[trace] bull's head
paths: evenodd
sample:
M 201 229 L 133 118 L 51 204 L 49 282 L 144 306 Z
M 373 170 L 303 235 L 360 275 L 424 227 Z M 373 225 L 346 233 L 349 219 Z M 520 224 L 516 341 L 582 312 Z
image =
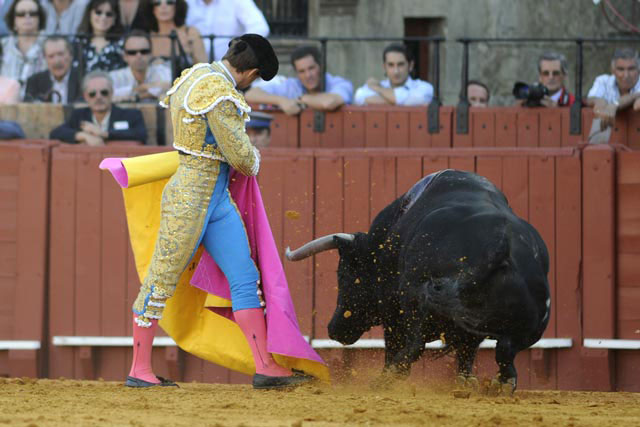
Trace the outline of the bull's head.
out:
M 287 248 L 286 255 L 289 260 L 294 261 L 300 260 L 320 252 L 338 248 L 340 256 L 338 271 L 338 294 L 336 310 L 328 326 L 329 337 L 346 345 L 351 344 L 358 340 L 361 335 L 377 323 L 377 307 L 375 293 L 370 278 L 372 265 L 366 243 L 366 234 L 362 233 L 352 234 L 338 233 L 319 238 L 304 245 L 295 251 L 291 251 Z

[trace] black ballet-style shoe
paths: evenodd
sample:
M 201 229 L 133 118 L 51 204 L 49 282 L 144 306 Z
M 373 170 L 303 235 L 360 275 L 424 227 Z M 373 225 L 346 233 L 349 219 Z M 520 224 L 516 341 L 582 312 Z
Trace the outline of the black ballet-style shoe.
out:
M 127 376 L 125 386 L 129 387 L 138 388 L 145 388 L 158 386 L 163 387 L 180 387 L 176 383 L 172 381 L 159 376 L 155 376 L 159 381 L 160 379 L 160 383 L 155 383 L 149 382 L 144 380 L 129 376 Z
M 290 376 L 269 376 L 261 374 L 254 374 L 252 383 L 254 389 L 274 389 L 293 388 L 312 381 L 314 377 L 297 372 Z

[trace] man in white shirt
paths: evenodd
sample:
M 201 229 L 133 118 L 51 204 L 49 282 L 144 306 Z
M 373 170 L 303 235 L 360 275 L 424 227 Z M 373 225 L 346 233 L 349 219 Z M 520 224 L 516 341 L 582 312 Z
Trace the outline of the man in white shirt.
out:
M 151 47 L 150 36 L 142 30 L 133 30 L 126 36 L 124 44 L 124 60 L 130 66 L 110 72 L 110 76 L 113 81 L 114 87 L 113 102 L 126 102 L 155 101 L 164 95 L 171 85 L 171 69 L 164 62 L 150 65 L 151 58 Z
M 600 120 L 601 130 L 614 125 L 616 113 L 631 106 L 635 111 L 640 110 L 640 83 L 639 74 L 640 60 L 637 51 L 629 47 L 615 50 L 611 64 L 611 75 L 601 75 L 596 78 L 588 94 L 587 104 L 594 107 L 595 118 Z
M 401 44 L 391 44 L 384 49 L 383 56 L 383 68 L 388 79 L 380 81 L 372 77 L 368 79 L 366 84 L 358 89 L 355 94 L 354 105 L 387 104 L 408 106 L 429 104 L 432 100 L 434 91 L 432 85 L 425 81 L 411 78 L 410 73 L 413 69 L 414 63 L 405 46 Z
M 195 27 L 202 36 L 212 35 L 221 36 L 237 36 L 247 33 L 253 33 L 266 37 L 269 33 L 269 27 L 264 16 L 253 0 L 187 0 L 188 8 L 186 20 L 186 25 Z M 231 39 L 227 37 L 216 37 L 213 42 L 214 60 L 219 61 L 226 52 Z M 209 56 L 211 47 L 209 40 L 205 39 L 205 47 Z

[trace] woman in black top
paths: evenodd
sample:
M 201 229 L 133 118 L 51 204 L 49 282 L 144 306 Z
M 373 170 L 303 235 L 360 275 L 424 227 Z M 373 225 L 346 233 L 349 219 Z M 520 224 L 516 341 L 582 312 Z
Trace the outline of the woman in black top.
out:
M 111 71 L 128 66 L 122 57 L 123 49 L 122 38 L 124 32 L 120 23 L 118 3 L 114 0 L 91 0 L 79 28 L 79 36 L 77 41 L 80 45 L 81 55 L 78 59 L 85 74 L 95 70 Z

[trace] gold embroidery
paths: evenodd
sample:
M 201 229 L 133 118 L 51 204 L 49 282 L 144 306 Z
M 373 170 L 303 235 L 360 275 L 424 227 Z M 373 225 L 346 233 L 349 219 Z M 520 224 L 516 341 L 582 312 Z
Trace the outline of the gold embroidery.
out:
M 148 323 L 150 319 L 160 319 L 166 300 L 172 296 L 181 275 L 195 250 L 205 225 L 207 212 L 220 169 L 220 162 L 202 157 L 192 156 L 180 156 L 180 165 L 166 186 L 162 196 L 162 216 L 155 249 L 149 268 L 133 306 L 134 312 L 138 314 L 138 323 Z

